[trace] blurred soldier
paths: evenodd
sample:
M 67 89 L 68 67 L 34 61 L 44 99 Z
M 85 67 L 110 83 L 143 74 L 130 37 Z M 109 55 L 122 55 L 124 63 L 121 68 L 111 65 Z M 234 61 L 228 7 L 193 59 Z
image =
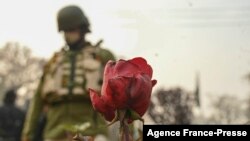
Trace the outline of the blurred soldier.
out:
M 1 108 L 0 106 L 0 141 L 20 141 L 21 134 L 24 118 L 25 115 L 24 112 L 15 106 L 16 94 L 15 90 L 8 90 L 4 98 L 4 104 Z
M 88 19 L 80 8 L 76 6 L 67 6 L 60 10 L 57 17 L 58 25 L 58 30 L 63 32 L 65 41 L 67 45 L 54 55 L 45 66 L 44 73 L 42 77 L 36 93 L 29 108 L 23 131 L 23 141 L 31 141 L 34 136 L 34 130 L 37 124 L 41 112 L 44 106 L 48 106 L 46 117 L 46 124 L 43 136 L 44 136 L 45 141 L 67 141 L 76 133 L 68 132 L 74 127 L 81 125 L 81 128 L 87 129 L 82 131 L 78 130 L 83 136 L 94 136 L 98 134 L 107 134 L 106 124 L 103 118 L 94 111 L 88 93 L 88 88 L 92 88 L 101 91 L 103 68 L 108 60 L 115 60 L 113 54 L 108 50 L 100 48 L 99 45 L 92 45 L 85 40 L 86 33 L 90 32 Z

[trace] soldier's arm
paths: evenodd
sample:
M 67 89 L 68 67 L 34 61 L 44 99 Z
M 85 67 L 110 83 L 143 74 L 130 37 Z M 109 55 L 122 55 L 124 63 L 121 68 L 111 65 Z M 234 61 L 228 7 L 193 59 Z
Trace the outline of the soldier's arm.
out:
M 116 60 L 115 55 L 114 57 L 113 53 L 106 49 L 101 49 L 100 54 L 103 65 L 104 65 L 110 60 L 116 61 L 114 60 Z
M 43 75 L 38 86 L 38 88 L 30 104 L 28 111 L 26 115 L 26 117 L 23 130 L 22 133 L 22 137 L 23 141 L 31 141 L 35 133 L 37 124 L 43 107 L 43 102 L 41 96 L 41 91 L 43 86 L 44 80 L 44 75 Z

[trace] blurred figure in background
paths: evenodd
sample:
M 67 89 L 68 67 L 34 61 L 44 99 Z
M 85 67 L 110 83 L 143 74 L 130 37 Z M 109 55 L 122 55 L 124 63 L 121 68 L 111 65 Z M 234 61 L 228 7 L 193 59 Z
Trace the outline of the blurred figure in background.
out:
M 99 47 L 100 43 L 93 45 L 89 42 L 85 40 L 85 35 L 90 32 L 88 19 L 80 8 L 76 6 L 67 6 L 60 10 L 57 17 L 58 25 L 58 30 L 63 33 L 66 44 L 61 50 L 55 54 L 45 66 L 43 75 L 40 81 L 37 91 L 32 100 L 27 115 L 23 132 L 23 141 L 31 141 L 35 135 L 35 127 L 36 127 L 43 108 L 47 105 L 46 119 L 46 123 L 43 135 L 45 141 L 69 141 L 76 134 L 75 127 L 79 127 L 78 131 L 84 136 L 95 136 L 99 134 L 107 134 L 107 130 L 106 123 L 103 118 L 94 111 L 89 96 L 88 91 L 89 87 L 100 92 L 102 84 L 102 77 L 105 64 L 110 60 L 115 60 L 114 55 L 109 51 Z
M 23 125 L 25 115 L 24 111 L 20 110 L 19 108 L 15 106 L 16 95 L 16 91 L 14 89 L 10 89 L 12 90 L 7 91 L 4 98 L 4 104 L 1 108 L 0 106 L 0 141 L 20 141 L 21 133 Z

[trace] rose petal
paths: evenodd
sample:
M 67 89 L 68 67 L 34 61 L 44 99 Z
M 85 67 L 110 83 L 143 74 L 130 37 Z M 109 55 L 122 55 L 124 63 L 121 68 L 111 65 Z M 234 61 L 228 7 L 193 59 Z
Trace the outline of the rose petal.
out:
M 91 101 L 94 108 L 96 110 L 102 114 L 105 118 L 106 120 L 111 121 L 114 119 L 115 115 L 115 110 L 110 107 L 104 102 L 103 98 L 98 96 L 98 92 L 97 94 L 94 90 L 90 89 L 89 89 Z
M 141 72 L 138 66 L 134 64 L 129 62 L 130 61 L 120 60 L 116 63 L 114 70 L 114 77 L 121 76 L 131 77 L 134 75 L 132 74 L 136 74 L 140 72 Z
M 148 98 L 148 95 L 152 94 L 150 92 L 152 88 L 152 84 L 150 79 L 148 75 L 141 73 L 143 74 L 138 74 L 134 76 L 132 83 L 131 81 L 130 94 L 131 102 L 134 103 L 136 103 L 142 101 L 146 98 Z
M 150 78 L 152 78 L 152 75 L 153 71 L 151 66 L 147 64 L 147 62 L 144 58 L 140 57 L 135 57 L 137 58 L 134 58 L 130 60 L 127 60 L 130 62 L 138 66 L 140 70 L 148 75 L 149 75 Z
M 116 64 L 116 62 L 110 60 L 110 62 L 109 60 L 105 67 L 104 72 L 104 81 L 109 79 L 113 77 L 114 73 L 114 68 Z
M 156 83 L 157 81 L 155 80 L 151 81 L 148 75 L 143 74 L 139 74 L 137 75 L 136 75 L 132 85 L 133 87 L 131 89 L 131 97 L 132 97 L 131 101 L 131 105 L 130 105 L 132 109 L 138 113 L 139 115 L 143 116 L 148 108 L 151 98 L 152 88 Z
M 124 77 L 120 76 L 122 77 L 117 77 L 109 80 L 108 85 L 108 86 L 112 92 L 108 92 L 107 95 L 108 96 L 112 99 L 112 101 L 117 109 L 123 109 L 128 107 L 128 102 L 130 86 L 130 82 L 132 78 L 128 77 Z
M 116 64 L 117 63 L 113 61 L 109 61 L 106 65 L 104 70 L 103 83 L 101 92 L 103 92 L 100 94 L 105 95 L 106 95 L 106 91 L 109 78 L 110 80 L 114 75 L 114 68 Z
M 146 99 L 145 100 L 140 102 L 141 103 L 136 103 L 131 106 L 131 110 L 132 109 L 137 112 L 140 116 L 143 116 L 146 112 L 149 106 L 150 101 L 150 97 Z
M 156 85 L 157 81 L 158 80 L 153 80 L 151 81 L 152 83 L 152 87 L 154 87 Z

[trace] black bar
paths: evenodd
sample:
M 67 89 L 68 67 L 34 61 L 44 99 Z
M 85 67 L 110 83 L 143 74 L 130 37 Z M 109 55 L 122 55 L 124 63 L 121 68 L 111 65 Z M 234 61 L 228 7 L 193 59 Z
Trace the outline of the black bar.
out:
M 250 140 L 250 125 L 143 125 L 143 141 L 165 141 L 168 139 L 173 138 L 178 139 L 179 137 L 190 138 L 198 138 L 205 137 L 212 138 L 210 137 L 216 138 L 220 137 L 225 138 L 231 137 L 236 138 L 249 138 Z

